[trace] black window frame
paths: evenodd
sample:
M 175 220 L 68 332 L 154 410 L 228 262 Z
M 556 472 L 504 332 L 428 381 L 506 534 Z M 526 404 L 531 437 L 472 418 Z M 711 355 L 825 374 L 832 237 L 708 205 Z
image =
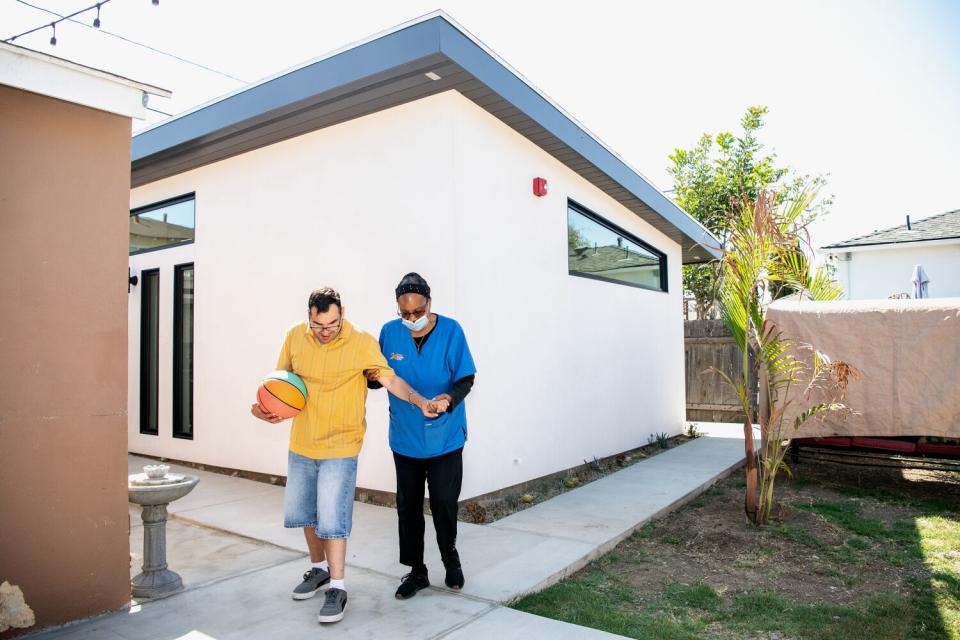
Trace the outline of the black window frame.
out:
M 140 318 L 140 372 L 139 389 L 140 400 L 139 413 L 140 417 L 139 434 L 159 436 L 159 342 L 160 276 L 160 268 L 144 270 L 140 274 L 141 291 Z M 150 366 L 149 315 L 155 316 L 157 331 L 153 336 L 155 351 L 157 355 L 155 364 L 156 370 L 152 376 L 154 383 L 151 390 L 149 383 L 151 377 L 148 370 Z M 156 298 L 154 304 L 148 305 L 148 297 L 150 293 L 150 287 L 146 285 L 151 277 L 156 277 Z M 151 406 L 150 397 L 151 391 L 156 401 L 152 404 L 154 408 L 151 416 Z M 154 427 L 152 430 L 148 427 L 152 423 Z
M 194 201 L 194 239 L 185 240 L 181 242 L 174 243 L 156 247 L 147 248 L 129 252 L 130 256 L 138 255 L 190 245 L 195 242 L 196 224 L 196 192 L 190 192 L 190 193 L 177 196 L 153 203 L 130 210 L 129 215 L 130 218 L 148 213 L 155 210 L 189 201 Z
M 659 259 L 660 288 L 652 287 L 645 285 L 599 275 L 582 272 L 569 269 L 569 256 L 568 260 L 568 275 L 580 277 L 661 293 L 669 293 L 669 284 L 667 271 L 668 259 L 666 254 L 655 247 L 575 201 L 568 198 L 567 203 L 567 216 L 571 209 L 612 232 L 623 237 L 631 242 L 644 248 Z M 569 239 L 569 218 L 567 224 L 567 231 Z
M 183 279 L 183 272 L 188 268 L 193 271 L 194 281 L 194 288 L 196 272 L 194 262 L 174 265 L 173 344 L 173 389 L 172 434 L 174 438 L 193 440 L 194 434 L 194 399 L 192 379 L 193 378 L 194 348 L 190 349 L 190 370 L 191 374 L 190 395 L 190 433 L 185 433 L 181 419 L 183 412 L 182 382 L 181 378 L 183 353 L 182 349 Z M 195 305 L 193 305 L 191 315 L 191 341 L 195 339 L 194 324 Z

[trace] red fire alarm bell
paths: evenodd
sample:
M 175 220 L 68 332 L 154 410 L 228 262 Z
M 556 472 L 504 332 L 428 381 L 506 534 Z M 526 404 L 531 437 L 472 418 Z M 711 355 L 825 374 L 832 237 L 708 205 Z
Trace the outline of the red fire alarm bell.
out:
M 539 177 L 535 177 L 533 180 L 533 194 L 538 197 L 544 197 L 547 193 L 547 179 Z

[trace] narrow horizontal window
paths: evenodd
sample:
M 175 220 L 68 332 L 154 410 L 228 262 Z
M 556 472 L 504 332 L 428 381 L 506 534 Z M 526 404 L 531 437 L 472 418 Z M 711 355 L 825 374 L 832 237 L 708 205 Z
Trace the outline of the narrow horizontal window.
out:
M 666 256 L 655 248 L 575 203 L 568 202 L 568 269 L 570 274 L 611 282 L 661 291 L 667 291 Z
M 192 194 L 135 209 L 130 212 L 129 253 L 132 254 L 176 246 L 193 242 L 195 223 L 195 196 Z

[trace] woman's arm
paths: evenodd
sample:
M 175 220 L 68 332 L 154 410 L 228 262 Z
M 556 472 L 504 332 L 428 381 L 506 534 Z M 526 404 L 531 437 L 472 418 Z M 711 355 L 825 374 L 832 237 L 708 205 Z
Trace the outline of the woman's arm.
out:
M 449 404 L 448 411 L 451 411 L 464 400 L 471 390 L 475 380 L 475 374 L 471 374 L 457 380 L 449 391 L 436 397 L 435 400 L 446 399 Z

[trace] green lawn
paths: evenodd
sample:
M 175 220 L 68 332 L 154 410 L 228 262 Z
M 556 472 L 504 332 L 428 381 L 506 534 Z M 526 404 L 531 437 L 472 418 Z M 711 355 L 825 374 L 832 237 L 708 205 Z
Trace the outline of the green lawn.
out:
M 880 640 L 910 638 L 960 640 L 960 497 L 945 497 L 918 498 L 870 483 L 846 486 L 827 475 L 784 484 L 781 499 L 797 517 L 757 530 L 743 523 L 741 482 L 734 477 L 663 520 L 643 528 L 611 552 L 571 578 L 513 604 L 515 609 L 634 638 L 681 639 L 708 638 L 760 638 Z M 673 579 L 669 567 L 692 556 L 702 557 L 704 567 L 698 579 L 696 560 L 684 565 L 683 579 Z M 716 523 L 732 510 L 728 532 L 737 536 L 737 544 L 724 545 Z

